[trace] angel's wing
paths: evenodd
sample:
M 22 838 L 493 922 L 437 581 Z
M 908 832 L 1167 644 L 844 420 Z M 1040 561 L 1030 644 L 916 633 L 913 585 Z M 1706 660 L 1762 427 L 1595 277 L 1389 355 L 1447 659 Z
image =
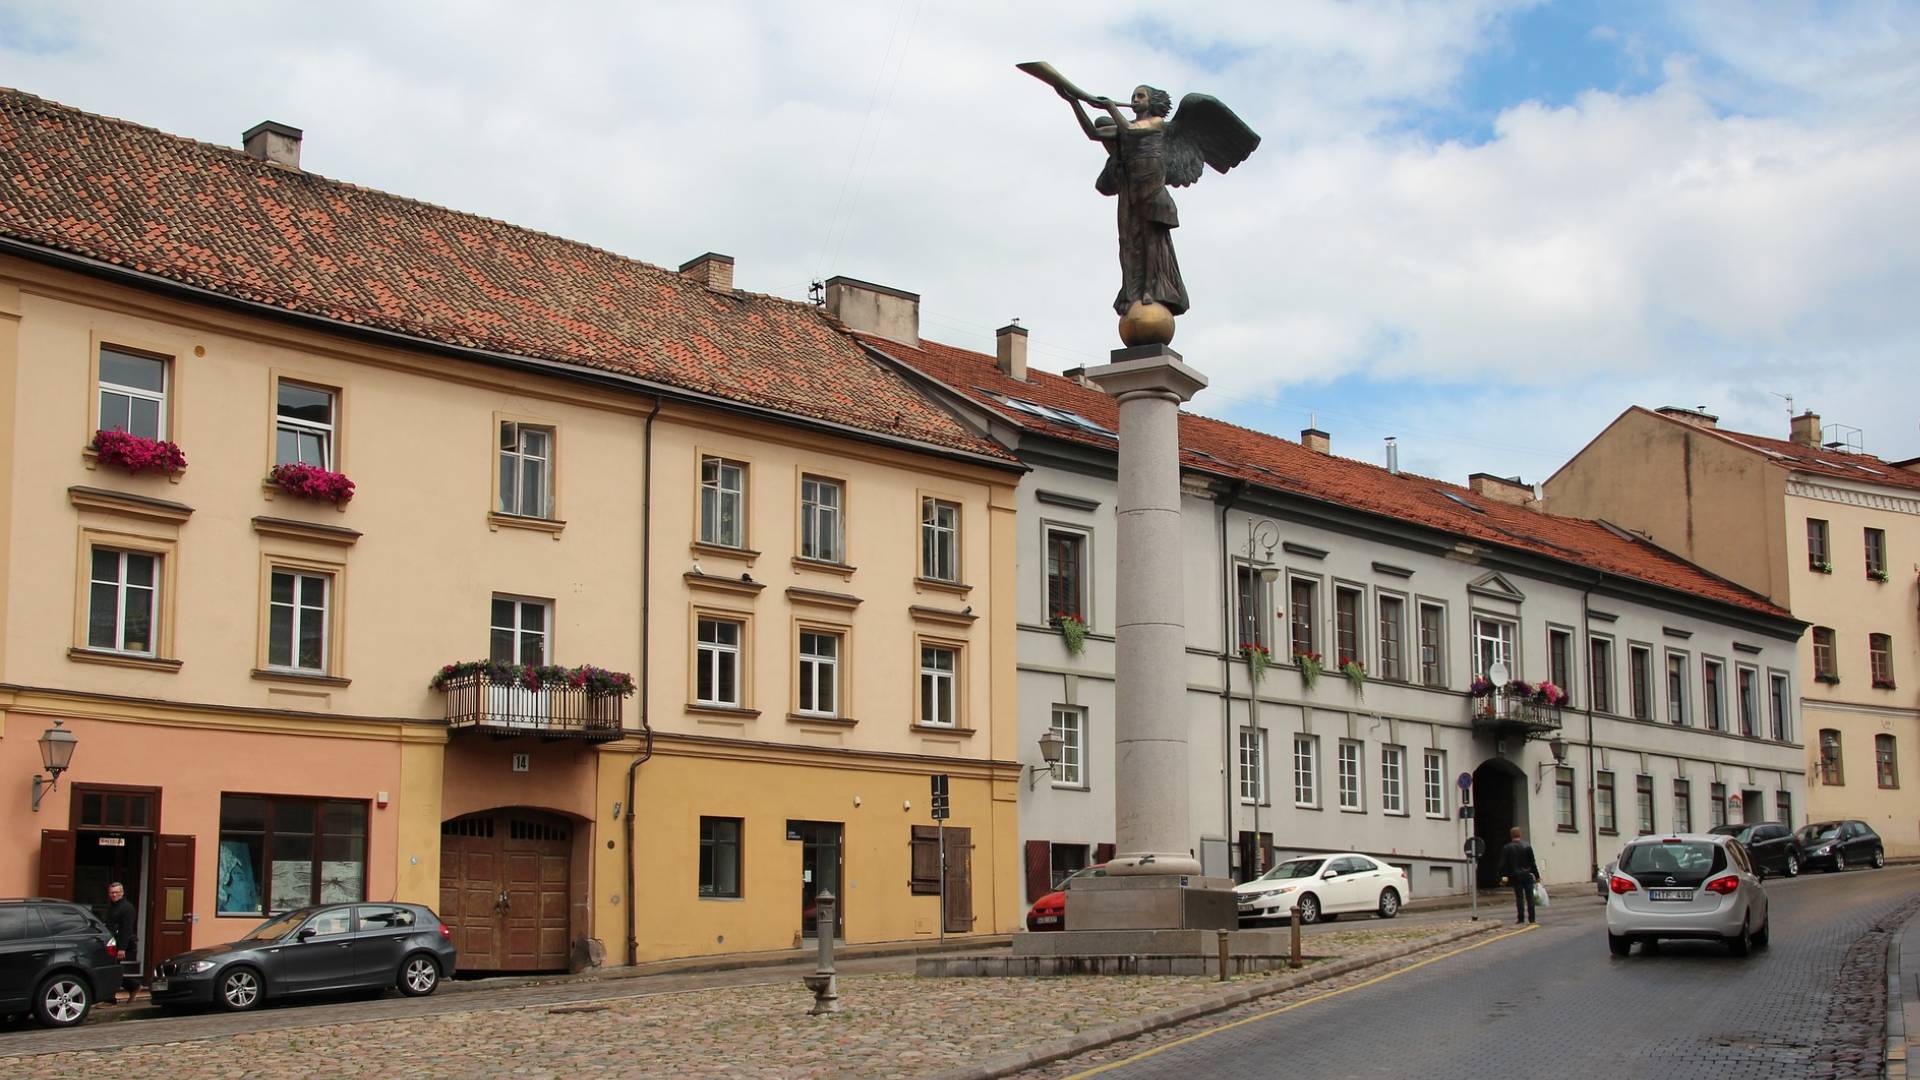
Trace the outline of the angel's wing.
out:
M 1117 163 L 1114 156 L 1110 156 L 1096 180 L 1096 189 L 1098 193 L 1107 196 L 1115 196 L 1119 190 L 1119 181 Z
M 1215 97 L 1191 92 L 1182 98 L 1178 111 L 1167 123 L 1165 150 L 1167 183 L 1174 186 L 1189 186 L 1200 178 L 1204 165 L 1223 173 L 1244 161 L 1259 145 L 1260 137 Z

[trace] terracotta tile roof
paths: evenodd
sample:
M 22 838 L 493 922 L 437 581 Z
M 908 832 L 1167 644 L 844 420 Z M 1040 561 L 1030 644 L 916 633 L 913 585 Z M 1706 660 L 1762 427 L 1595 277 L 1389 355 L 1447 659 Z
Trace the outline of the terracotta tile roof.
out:
M 784 413 L 1000 459 L 1009 457 L 912 389 L 900 374 L 873 360 L 809 305 L 754 294 L 718 294 L 675 272 L 532 230 L 253 160 L 243 153 L 76 110 L 17 91 L 0 89 L 0 235 L 275 308 L 453 345 L 601 369 Z
M 1181 414 L 1182 467 L 1424 526 L 1473 542 L 1526 552 L 1720 602 L 1763 615 L 1789 620 L 1791 614 L 1755 593 L 1711 573 L 1643 539 L 1595 521 L 1552 515 L 1485 498 L 1462 486 L 1309 450 L 1299 443 L 1185 412 Z M 1030 367 L 1025 383 L 1002 374 L 993 357 L 932 342 L 913 348 L 892 341 L 862 336 L 871 346 L 990 408 L 1019 428 L 1086 445 L 1115 449 L 1115 439 L 1069 420 L 1051 418 L 1007 403 L 1008 398 L 1073 415 L 1111 432 L 1118 429 L 1118 404 L 1098 390 Z
M 1669 423 L 1679 424 L 1759 453 L 1774 465 L 1794 471 L 1865 483 L 1896 487 L 1920 492 L 1920 474 L 1906 470 L 1901 463 L 1887 461 L 1873 455 L 1802 445 L 1788 441 L 1716 428 L 1705 428 L 1634 405 L 1633 410 Z

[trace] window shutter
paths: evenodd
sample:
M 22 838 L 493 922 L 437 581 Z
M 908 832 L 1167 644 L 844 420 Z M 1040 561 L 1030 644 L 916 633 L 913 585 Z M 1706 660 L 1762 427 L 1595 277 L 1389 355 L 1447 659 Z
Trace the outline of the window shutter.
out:
M 1109 843 L 1095 845 L 1094 860 L 1095 864 L 1110 862 L 1116 855 L 1116 845 Z
M 934 826 L 915 825 L 911 827 L 911 869 L 910 891 L 912 895 L 938 895 L 940 891 L 940 870 L 939 829 Z
M 75 835 L 71 830 L 42 830 L 38 895 L 46 898 L 74 900 Z
M 1254 869 L 1256 857 L 1255 850 L 1255 833 L 1243 830 L 1238 833 L 1237 839 L 1239 859 L 1240 878 L 1242 882 L 1250 880 L 1255 876 Z
M 1257 835 L 1262 856 L 1261 865 L 1263 872 L 1267 869 L 1271 869 L 1274 864 L 1274 849 L 1273 834 L 1269 832 L 1262 832 Z
M 1030 903 L 1053 891 L 1051 872 L 1050 842 L 1045 840 L 1030 840 L 1025 843 L 1026 855 L 1026 887 Z

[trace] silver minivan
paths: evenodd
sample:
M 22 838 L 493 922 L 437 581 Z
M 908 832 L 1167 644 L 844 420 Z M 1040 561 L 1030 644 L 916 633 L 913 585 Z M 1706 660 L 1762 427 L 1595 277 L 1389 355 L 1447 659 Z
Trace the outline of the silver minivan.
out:
M 1609 948 L 1615 956 L 1628 956 L 1634 942 L 1649 943 L 1664 939 L 1722 940 L 1736 957 L 1768 944 L 1771 929 L 1767 896 L 1748 853 L 1731 835 L 1689 834 L 1643 836 L 1629 843 L 1621 852 L 1608 881 L 1607 924 Z

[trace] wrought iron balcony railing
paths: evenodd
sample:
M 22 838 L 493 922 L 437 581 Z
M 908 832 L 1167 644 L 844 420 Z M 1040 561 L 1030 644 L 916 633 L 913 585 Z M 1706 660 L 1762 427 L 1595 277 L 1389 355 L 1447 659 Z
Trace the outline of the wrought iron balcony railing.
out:
M 545 738 L 580 738 L 598 742 L 622 737 L 622 696 L 617 693 L 597 693 L 582 687 L 546 686 L 534 690 L 516 682 L 497 682 L 480 673 L 447 680 L 444 690 L 447 724 L 454 731 L 485 731 L 497 737 L 534 736 Z
M 1485 696 L 1468 699 L 1471 712 L 1471 722 L 1475 730 L 1499 733 L 1518 732 L 1525 735 L 1541 735 L 1557 732 L 1562 726 L 1561 710 L 1558 706 L 1544 704 L 1527 695 L 1511 695 L 1499 690 Z

